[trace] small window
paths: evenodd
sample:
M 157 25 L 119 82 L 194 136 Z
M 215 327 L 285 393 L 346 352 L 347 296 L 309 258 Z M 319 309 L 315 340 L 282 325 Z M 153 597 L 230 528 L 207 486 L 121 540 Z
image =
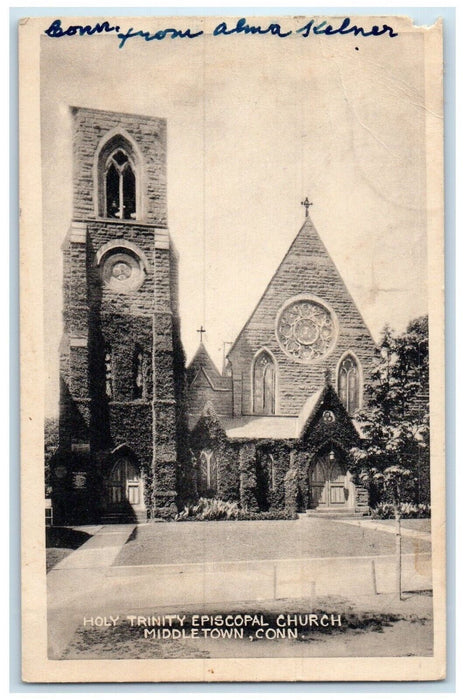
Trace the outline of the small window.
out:
M 136 219 L 136 180 L 133 166 L 128 156 L 123 149 L 119 148 L 111 153 L 108 157 L 105 164 L 105 214 L 108 218 L 127 219 Z
M 133 378 L 133 395 L 135 399 L 142 399 L 145 394 L 144 355 L 140 346 L 136 346 L 134 355 Z
M 360 375 L 357 362 L 353 356 L 349 354 L 342 361 L 339 367 L 338 376 L 338 393 L 341 401 L 349 415 L 353 415 L 359 407 L 360 393 Z
M 215 453 L 211 450 L 202 450 L 200 457 L 200 467 L 201 489 L 202 491 L 217 492 L 217 459 Z
M 108 399 L 113 399 L 113 387 L 112 364 L 112 355 L 110 349 L 106 349 L 104 357 L 105 373 L 105 393 Z

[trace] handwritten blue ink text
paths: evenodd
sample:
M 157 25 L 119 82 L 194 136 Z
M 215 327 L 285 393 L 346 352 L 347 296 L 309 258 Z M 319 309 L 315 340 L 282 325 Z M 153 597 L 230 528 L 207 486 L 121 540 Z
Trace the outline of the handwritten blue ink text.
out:
M 120 31 L 120 26 L 111 26 L 107 20 L 101 23 L 97 23 L 92 27 L 89 25 L 70 25 L 67 29 L 63 29 L 61 23 L 61 19 L 57 19 L 52 22 L 49 28 L 45 30 L 45 34 L 52 38 L 60 38 L 64 36 L 72 36 L 77 35 L 81 36 L 86 35 L 100 34 L 103 32 L 107 33 Z
M 136 37 L 140 37 L 144 39 L 148 42 L 154 40 L 159 41 L 168 37 L 172 39 L 177 38 L 187 38 L 191 39 L 197 37 L 205 33 L 201 30 L 193 33 L 190 28 L 183 31 L 178 29 L 170 28 L 163 29 L 151 34 L 147 31 L 141 31 L 141 30 L 134 32 L 133 28 L 129 28 L 125 34 L 121 33 L 117 34 L 120 40 L 119 49 L 123 48 L 128 39 Z
M 204 30 L 194 31 L 189 28 L 183 30 L 171 27 L 152 32 L 139 30 L 135 31 L 132 27 L 123 32 L 118 25 L 113 26 L 107 21 L 90 25 L 70 25 L 64 28 L 60 19 L 55 19 L 44 33 L 52 38 L 60 38 L 66 36 L 79 36 L 114 33 L 119 40 L 119 49 L 123 48 L 128 40 L 138 37 L 148 42 L 179 38 L 194 39 L 204 34 Z M 335 35 L 350 35 L 366 37 L 371 36 L 375 37 L 386 35 L 391 39 L 398 36 L 391 26 L 384 24 L 382 26 L 374 25 L 369 28 L 353 24 L 351 19 L 347 17 L 340 22 L 340 26 L 335 27 L 324 20 L 315 25 L 315 19 L 311 19 L 305 24 L 294 32 L 305 38 L 314 35 L 330 36 Z M 228 26 L 227 21 L 221 21 L 213 31 L 213 37 L 243 34 L 248 35 L 263 35 L 268 34 L 282 38 L 287 37 L 294 33 L 293 29 L 286 32 L 279 23 L 271 23 L 267 26 L 249 24 L 246 18 L 239 18 L 234 26 Z
M 390 38 L 398 36 L 389 25 L 383 24 L 382 28 L 376 25 L 372 25 L 371 29 L 367 30 L 362 27 L 355 25 L 350 26 L 351 22 L 350 18 L 345 18 L 339 28 L 333 28 L 333 26 L 324 21 L 317 25 L 314 24 L 314 19 L 310 20 L 307 24 L 296 31 L 306 38 L 312 33 L 316 35 L 330 35 L 339 34 L 344 35 L 349 34 L 360 35 L 364 37 L 371 36 L 380 36 L 387 33 Z
M 238 34 L 242 33 L 247 34 L 265 34 L 269 33 L 282 38 L 290 35 L 293 31 L 284 32 L 281 30 L 281 26 L 277 23 L 273 23 L 264 29 L 260 25 L 256 26 L 247 24 L 247 20 L 244 18 L 240 18 L 237 22 L 235 27 L 228 29 L 226 22 L 222 22 L 214 29 L 213 34 L 214 36 L 223 35 Z

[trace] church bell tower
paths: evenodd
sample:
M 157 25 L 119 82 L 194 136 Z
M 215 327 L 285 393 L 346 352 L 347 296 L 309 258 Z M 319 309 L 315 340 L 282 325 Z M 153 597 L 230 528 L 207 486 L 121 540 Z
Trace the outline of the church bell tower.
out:
M 55 519 L 62 522 L 87 521 L 119 522 L 143 520 L 148 516 L 165 516 L 176 511 L 178 456 L 179 397 L 183 382 L 183 353 L 180 341 L 177 289 L 177 258 L 167 227 L 166 178 L 166 123 L 164 119 L 72 107 L 73 127 L 73 219 L 63 246 L 64 274 L 63 336 L 60 353 L 60 412 L 59 449 L 53 475 Z

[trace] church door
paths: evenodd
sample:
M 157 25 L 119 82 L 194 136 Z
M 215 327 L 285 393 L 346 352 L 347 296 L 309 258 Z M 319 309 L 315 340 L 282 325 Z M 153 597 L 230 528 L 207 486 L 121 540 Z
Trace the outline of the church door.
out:
M 310 508 L 341 508 L 350 506 L 351 497 L 350 480 L 348 477 L 346 469 L 339 459 L 332 450 L 331 452 L 316 457 L 309 469 Z
M 145 508 L 143 492 L 143 482 L 138 470 L 131 460 L 127 457 L 121 457 L 115 463 L 111 471 L 107 487 L 107 510 L 114 513 L 119 513 L 128 515 L 132 513 L 145 512 Z

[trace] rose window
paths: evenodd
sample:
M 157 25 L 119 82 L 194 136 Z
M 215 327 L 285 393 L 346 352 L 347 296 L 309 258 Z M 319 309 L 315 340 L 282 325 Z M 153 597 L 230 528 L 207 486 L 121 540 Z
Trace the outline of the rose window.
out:
M 105 285 L 115 292 L 126 293 L 138 289 L 142 283 L 144 278 L 144 272 L 140 261 L 132 252 L 124 251 L 119 251 L 111 253 L 107 256 L 103 264 L 102 274 Z
M 285 306 L 278 316 L 276 333 L 280 346 L 287 355 L 296 361 L 303 363 L 308 363 L 321 358 L 328 354 L 333 348 L 336 338 L 336 324 L 335 317 L 326 306 L 310 299 L 297 299 Z

